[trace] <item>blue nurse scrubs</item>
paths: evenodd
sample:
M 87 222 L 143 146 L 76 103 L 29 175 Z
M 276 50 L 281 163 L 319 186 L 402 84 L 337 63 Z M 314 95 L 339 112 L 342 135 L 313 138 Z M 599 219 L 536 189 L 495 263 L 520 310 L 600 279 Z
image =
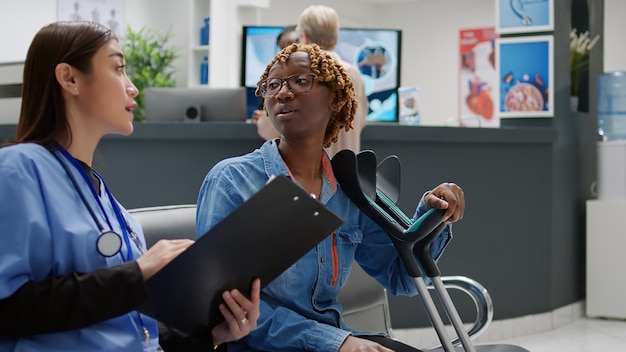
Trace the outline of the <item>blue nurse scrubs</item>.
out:
M 24 143 L 0 149 L 0 244 L 0 300 L 9 297 L 25 283 L 69 274 L 74 272 L 89 273 L 99 269 L 116 266 L 141 255 L 139 248 L 132 242 L 123 242 L 119 253 L 110 257 L 103 256 L 97 251 L 96 242 L 101 232 L 62 165 L 48 150 L 38 144 Z M 118 317 L 76 330 L 21 337 L 0 337 L 0 351 L 158 351 L 158 334 L 156 321 L 146 316 L 140 316 L 135 310 Z M 97 200 L 91 191 L 90 186 L 73 165 L 65 159 L 89 205 L 104 228 L 123 234 L 122 224 L 117 220 L 113 207 L 107 196 L 105 185 L 101 183 L 100 195 Z M 145 248 L 141 226 L 117 203 L 130 227 L 137 233 Z M 147 344 L 144 336 L 144 325 L 152 336 Z M 98 202 L 102 204 L 103 213 Z

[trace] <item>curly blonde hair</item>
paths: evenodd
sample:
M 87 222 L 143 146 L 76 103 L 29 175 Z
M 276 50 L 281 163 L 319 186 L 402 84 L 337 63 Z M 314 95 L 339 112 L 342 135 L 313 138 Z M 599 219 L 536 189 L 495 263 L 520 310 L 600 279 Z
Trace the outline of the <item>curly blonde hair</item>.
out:
M 352 122 L 356 112 L 358 104 L 354 90 L 352 81 L 347 72 L 340 62 L 336 60 L 316 44 L 291 44 L 280 51 L 268 65 L 259 79 L 255 93 L 259 97 L 261 94 L 260 85 L 262 81 L 268 77 L 269 71 L 277 62 L 285 63 L 293 52 L 304 52 L 308 53 L 311 63 L 311 70 L 335 95 L 331 108 L 333 113 L 326 129 L 323 145 L 325 148 L 337 141 L 340 130 L 344 129 L 348 131 L 353 128 Z

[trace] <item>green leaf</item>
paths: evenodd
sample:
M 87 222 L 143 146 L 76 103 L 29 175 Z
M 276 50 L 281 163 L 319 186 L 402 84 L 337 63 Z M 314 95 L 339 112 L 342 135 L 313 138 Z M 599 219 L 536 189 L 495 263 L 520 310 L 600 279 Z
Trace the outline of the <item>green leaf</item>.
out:
M 176 84 L 176 77 L 173 65 L 174 61 L 179 58 L 179 54 L 180 48 L 172 46 L 170 42 L 173 37 L 171 25 L 165 33 L 160 33 L 148 27 L 143 27 L 138 30 L 134 30 L 128 25 L 126 34 L 123 40 L 123 49 L 126 60 L 126 71 L 128 76 L 139 91 L 139 95 L 135 99 L 138 105 L 137 109 L 133 110 L 135 121 L 145 121 L 144 89 L 150 87 L 174 87 Z

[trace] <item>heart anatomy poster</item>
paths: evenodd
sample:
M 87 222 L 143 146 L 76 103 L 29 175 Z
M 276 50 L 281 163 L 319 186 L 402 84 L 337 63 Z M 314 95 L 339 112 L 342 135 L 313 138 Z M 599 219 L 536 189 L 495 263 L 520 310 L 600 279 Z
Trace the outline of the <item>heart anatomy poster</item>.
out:
M 460 124 L 469 127 L 500 127 L 499 115 L 497 112 L 496 95 L 498 87 L 498 77 L 495 67 L 495 58 L 494 43 L 496 35 L 493 27 L 484 28 L 462 29 L 459 33 L 459 108 Z

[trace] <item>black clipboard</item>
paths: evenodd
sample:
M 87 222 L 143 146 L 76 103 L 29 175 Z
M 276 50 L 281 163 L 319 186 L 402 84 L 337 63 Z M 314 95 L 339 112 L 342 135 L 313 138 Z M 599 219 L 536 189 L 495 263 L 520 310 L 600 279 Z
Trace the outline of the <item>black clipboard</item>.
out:
M 184 252 L 146 282 L 148 300 L 137 310 L 172 327 L 193 335 L 206 333 L 224 319 L 218 307 L 222 301 L 221 292 L 236 288 L 249 297 L 251 281 L 259 276 L 262 286 L 267 285 L 341 225 L 344 221 L 285 176 L 277 176 L 198 240 Z

